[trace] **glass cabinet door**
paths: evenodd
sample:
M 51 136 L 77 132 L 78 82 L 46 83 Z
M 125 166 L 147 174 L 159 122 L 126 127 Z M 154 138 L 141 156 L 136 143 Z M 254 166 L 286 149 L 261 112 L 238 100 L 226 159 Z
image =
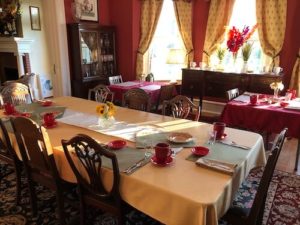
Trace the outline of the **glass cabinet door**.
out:
M 100 75 L 99 67 L 100 69 L 99 53 L 98 32 L 94 31 L 81 31 L 80 34 L 81 55 L 82 70 L 83 76 L 85 78 L 86 78 L 98 76 Z

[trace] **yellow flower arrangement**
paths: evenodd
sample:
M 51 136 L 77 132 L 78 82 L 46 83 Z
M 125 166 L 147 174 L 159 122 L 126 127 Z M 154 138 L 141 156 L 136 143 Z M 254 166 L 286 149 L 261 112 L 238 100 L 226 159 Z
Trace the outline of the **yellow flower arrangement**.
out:
M 270 84 L 270 88 L 274 90 L 281 90 L 279 91 L 283 90 L 284 86 L 282 82 L 282 81 L 278 82 L 273 82 Z
M 115 115 L 116 109 L 113 103 L 111 102 L 106 102 L 106 103 L 99 105 L 96 107 L 96 111 L 98 115 L 104 118 L 114 117 L 113 116 Z

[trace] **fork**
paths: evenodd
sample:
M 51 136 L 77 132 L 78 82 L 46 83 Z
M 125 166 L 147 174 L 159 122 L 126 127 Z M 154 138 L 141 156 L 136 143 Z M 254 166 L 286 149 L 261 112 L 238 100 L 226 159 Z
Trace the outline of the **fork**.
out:
M 140 167 L 143 166 L 152 155 L 152 153 L 150 152 L 146 152 L 144 158 L 139 161 L 132 166 L 123 171 L 124 173 L 129 174 L 133 172 Z

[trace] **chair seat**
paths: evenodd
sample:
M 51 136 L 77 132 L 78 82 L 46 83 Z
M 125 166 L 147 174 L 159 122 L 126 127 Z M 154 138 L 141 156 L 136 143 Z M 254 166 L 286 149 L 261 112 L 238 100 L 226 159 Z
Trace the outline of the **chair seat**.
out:
M 236 215 L 240 217 L 247 217 L 249 214 L 260 182 L 262 175 L 263 171 L 263 167 L 259 167 L 259 168 L 252 169 L 247 177 L 243 182 L 239 188 L 236 194 L 230 209 L 229 208 L 229 213 L 232 214 Z

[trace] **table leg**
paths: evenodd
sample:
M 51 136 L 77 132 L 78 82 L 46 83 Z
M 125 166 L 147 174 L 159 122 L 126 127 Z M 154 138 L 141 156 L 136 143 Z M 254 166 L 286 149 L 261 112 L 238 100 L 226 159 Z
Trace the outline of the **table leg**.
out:
M 300 148 L 300 139 L 299 137 L 298 142 L 296 154 L 296 157 L 295 166 L 294 170 L 297 171 L 299 158 Z

